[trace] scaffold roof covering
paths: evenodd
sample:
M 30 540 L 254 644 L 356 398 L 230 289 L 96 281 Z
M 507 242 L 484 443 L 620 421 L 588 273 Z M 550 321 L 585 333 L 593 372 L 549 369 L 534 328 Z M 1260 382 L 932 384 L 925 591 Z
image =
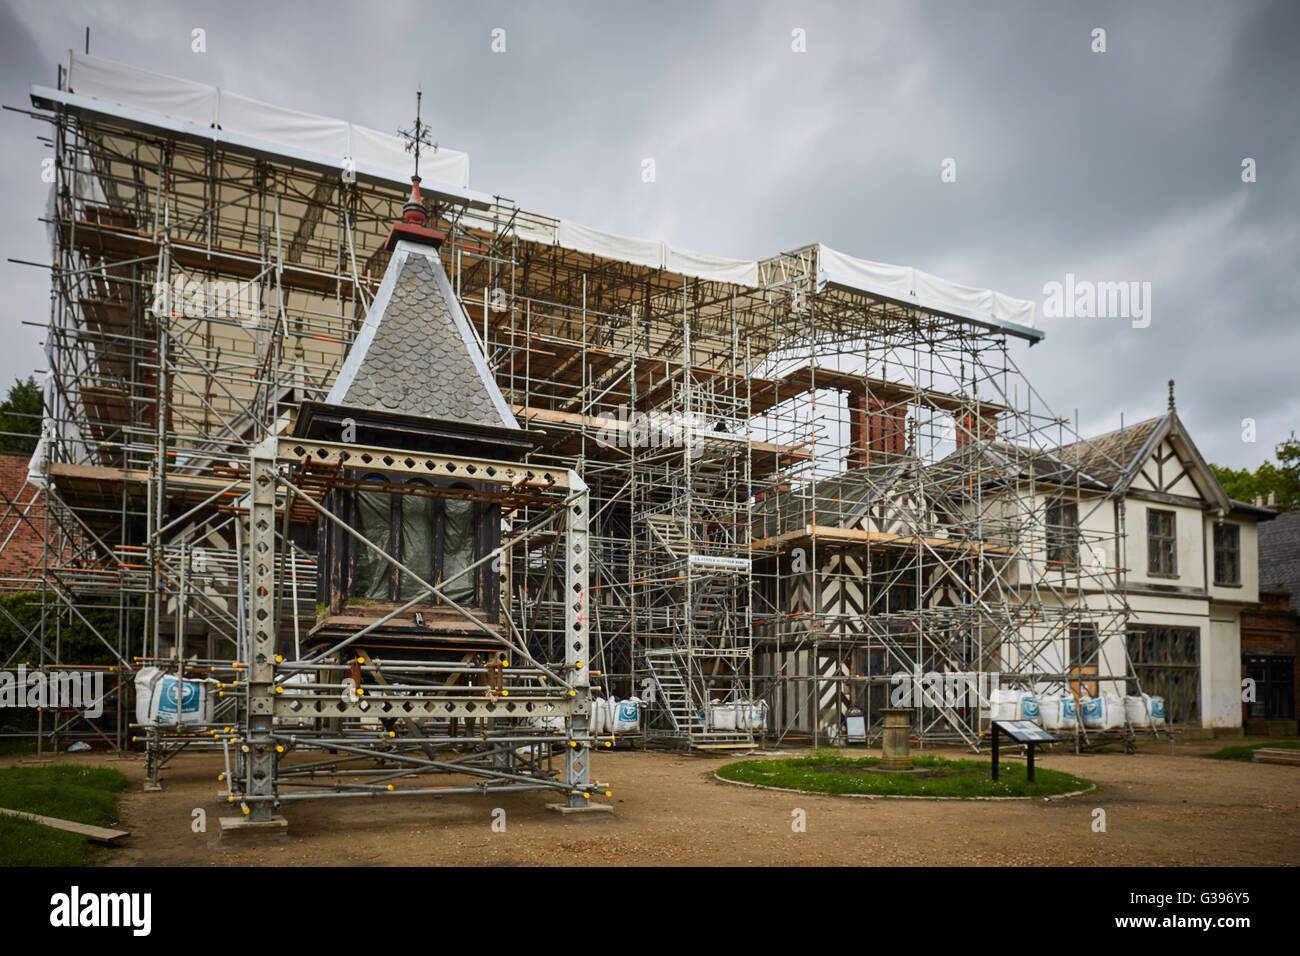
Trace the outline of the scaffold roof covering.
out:
M 39 105 L 58 103 L 197 138 L 210 139 L 319 166 L 341 169 L 350 160 L 358 174 L 401 183 L 409 179 L 410 157 L 401 138 L 348 122 L 262 102 L 224 89 L 69 51 L 67 90 L 33 86 L 32 99 Z M 1033 343 L 1045 336 L 1034 328 L 1035 302 L 947 280 L 910 266 L 887 264 L 854 257 L 821 244 L 814 244 L 817 287 L 828 286 L 1006 332 Z M 760 262 L 695 252 L 661 240 L 627 236 L 593 228 L 562 218 L 515 209 L 514 229 L 519 238 L 599 258 L 650 268 L 681 276 L 756 289 L 765 288 Z M 458 197 L 485 209 L 495 201 L 468 188 L 468 154 L 440 146 L 421 166 L 431 190 Z

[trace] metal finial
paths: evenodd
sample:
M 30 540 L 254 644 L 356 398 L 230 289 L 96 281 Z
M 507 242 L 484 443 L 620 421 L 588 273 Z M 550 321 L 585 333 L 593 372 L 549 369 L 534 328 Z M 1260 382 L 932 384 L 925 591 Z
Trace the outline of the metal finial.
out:
M 398 129 L 398 135 L 407 141 L 403 149 L 414 154 L 415 165 L 414 178 L 419 180 L 419 162 L 422 145 L 437 149 L 437 145 L 428 138 L 431 128 L 421 121 L 422 85 L 417 85 L 417 109 L 415 121 L 413 127 L 407 130 Z
M 1171 378 L 1168 382 L 1169 396 L 1168 401 L 1168 405 L 1170 412 L 1175 412 L 1175 394 L 1174 396 L 1175 381 Z

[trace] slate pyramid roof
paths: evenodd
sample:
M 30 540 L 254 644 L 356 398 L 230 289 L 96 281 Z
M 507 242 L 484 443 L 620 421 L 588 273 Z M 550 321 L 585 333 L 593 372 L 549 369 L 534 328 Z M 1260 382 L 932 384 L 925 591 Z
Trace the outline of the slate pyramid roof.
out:
M 331 405 L 476 425 L 512 428 L 519 427 L 488 367 L 465 314 L 453 292 L 435 247 L 411 241 L 397 241 L 376 297 L 326 401 Z

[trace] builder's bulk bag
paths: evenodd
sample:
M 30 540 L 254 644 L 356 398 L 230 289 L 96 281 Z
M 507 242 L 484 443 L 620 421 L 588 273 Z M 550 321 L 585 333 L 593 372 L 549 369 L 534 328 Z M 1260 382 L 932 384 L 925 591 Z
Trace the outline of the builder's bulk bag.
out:
M 609 722 L 608 713 L 609 709 L 607 699 L 597 697 L 592 699 L 592 710 L 589 723 L 590 734 L 597 735 L 607 732 Z
M 541 732 L 548 733 L 556 733 L 565 731 L 565 720 L 564 716 L 555 715 L 551 716 L 539 716 L 531 719 L 532 727 Z
M 137 703 L 137 724 L 166 726 L 207 724 L 212 722 L 213 698 L 208 680 L 182 680 L 157 668 L 141 668 L 136 677 Z
M 640 727 L 640 717 L 642 701 L 638 698 L 633 697 L 626 700 L 618 702 L 615 708 L 613 724 L 613 731 L 621 733 L 638 731 Z
M 734 704 L 720 704 L 716 703 L 710 705 L 710 727 L 715 730 L 736 730 L 736 708 Z
M 159 668 L 152 666 L 142 668 L 136 672 L 134 680 L 136 696 L 136 712 L 135 723 L 142 725 L 149 725 L 154 723 L 152 706 L 155 686 L 162 676 L 162 672 Z
M 1019 705 L 1020 719 L 1037 722 L 1041 719 L 1039 702 L 1036 696 L 1032 694 L 1026 693 L 1021 695 Z
M 1019 719 L 1019 705 L 1021 692 L 1016 690 L 995 688 L 990 693 L 990 718 L 995 721 Z
M 1124 701 L 1126 719 L 1134 729 L 1150 729 L 1152 725 L 1152 719 L 1149 694 L 1125 696 Z
M 1037 722 L 1040 717 L 1038 700 L 1033 694 L 1013 689 L 994 689 L 991 693 L 991 720 L 1001 721 L 1006 720 L 1031 720 Z
M 1097 697 L 1088 699 L 1082 702 L 1084 726 L 1089 729 L 1110 730 L 1122 728 L 1125 720 L 1125 709 L 1123 700 L 1117 694 L 1106 692 Z
M 737 705 L 737 713 L 736 728 L 744 730 L 762 730 L 766 729 L 768 708 L 766 701 L 745 701 Z
M 1040 700 L 1040 712 L 1042 726 L 1049 730 L 1073 729 L 1077 721 L 1077 709 L 1073 695 L 1046 696 Z
M 1149 696 L 1149 701 L 1152 724 L 1154 728 L 1164 728 L 1166 724 L 1165 701 L 1163 697 L 1155 696 Z

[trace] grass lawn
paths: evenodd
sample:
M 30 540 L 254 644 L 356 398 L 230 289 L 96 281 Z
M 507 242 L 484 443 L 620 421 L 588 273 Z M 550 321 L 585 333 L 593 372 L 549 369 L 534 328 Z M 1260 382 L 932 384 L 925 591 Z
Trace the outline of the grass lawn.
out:
M 111 768 L 71 766 L 40 766 L 0 768 L 0 806 L 92 825 L 106 826 L 115 822 L 117 794 L 126 786 L 127 778 L 120 772 Z M 0 866 L 78 866 L 83 864 L 88 840 L 84 837 L 23 819 L 0 814 Z
M 1283 741 L 1269 741 L 1240 745 L 1229 746 L 1209 755 L 1216 759 L 1252 761 L 1254 749 L 1266 748 L 1300 749 L 1300 741 L 1294 740 L 1287 740 Z
M 990 762 L 977 760 L 951 760 L 930 756 L 913 756 L 914 767 L 925 769 L 925 773 L 895 773 L 863 772 L 881 763 L 878 757 L 857 758 L 821 752 L 809 757 L 785 759 L 744 761 L 726 765 L 717 772 L 723 778 L 747 783 L 836 794 L 865 794 L 971 798 L 979 796 L 1046 796 L 1086 789 L 1092 781 L 1036 765 L 1034 782 L 1027 781 L 1025 765 L 1017 761 L 1000 763 L 1000 780 L 995 783 L 990 776 Z

